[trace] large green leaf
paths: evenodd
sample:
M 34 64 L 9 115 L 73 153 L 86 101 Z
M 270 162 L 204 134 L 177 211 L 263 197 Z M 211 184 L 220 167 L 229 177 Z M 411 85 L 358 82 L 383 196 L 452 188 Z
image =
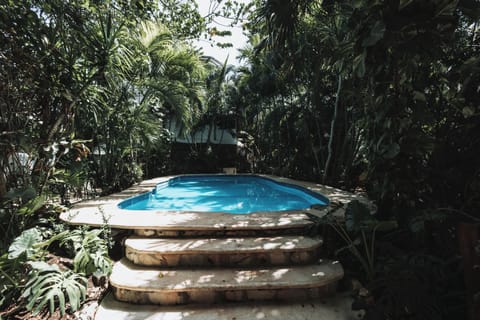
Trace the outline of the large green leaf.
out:
M 78 229 L 66 234 L 60 240 L 61 245 L 65 247 L 73 246 L 75 252 L 75 256 L 73 260 L 74 272 L 81 273 L 87 275 L 87 276 L 97 272 L 107 275 L 111 272 L 112 263 L 108 255 L 108 251 L 106 241 L 100 237 L 102 230 L 100 229 L 95 229 L 87 231 L 80 229 Z
M 382 21 L 376 21 L 370 32 L 369 36 L 363 40 L 362 45 L 362 46 L 367 47 L 375 45 L 378 41 L 382 39 L 386 30 L 385 25 Z
M 39 209 L 42 208 L 45 203 L 46 199 L 46 195 L 41 195 L 36 197 L 35 197 L 30 200 L 20 208 L 19 208 L 18 212 L 21 214 L 26 215 L 30 215 L 34 213 Z
M 76 311 L 85 299 L 86 293 L 87 279 L 69 270 L 65 271 L 60 270 L 57 265 L 49 265 L 46 263 L 43 262 L 39 263 L 31 263 L 32 269 L 29 275 L 29 280 L 26 285 L 22 297 L 27 299 L 26 309 L 33 310 L 33 314 L 37 314 L 44 309 L 47 305 L 51 314 L 55 311 L 57 305 L 62 316 L 66 313 L 67 301 L 72 311 Z
M 8 251 L 8 255 L 9 259 L 13 259 L 17 258 L 23 254 L 26 254 L 26 257 L 29 258 L 36 254 L 38 250 L 33 246 L 37 243 L 42 241 L 42 237 L 40 233 L 36 228 L 32 228 L 24 231 L 21 235 L 16 238 L 10 246 Z

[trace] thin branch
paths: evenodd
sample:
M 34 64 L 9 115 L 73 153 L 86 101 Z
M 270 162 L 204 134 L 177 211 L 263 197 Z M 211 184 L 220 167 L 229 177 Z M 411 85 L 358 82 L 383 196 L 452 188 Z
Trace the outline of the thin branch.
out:
M 7 280 L 12 283 L 12 285 L 16 286 L 19 284 L 16 281 L 5 272 L 4 272 L 2 268 L 0 268 L 0 273 L 4 275 Z
M 476 222 L 480 222 L 480 219 L 465 212 L 457 209 L 451 208 L 436 208 L 435 211 L 444 211 L 461 214 L 462 215 L 471 219 Z

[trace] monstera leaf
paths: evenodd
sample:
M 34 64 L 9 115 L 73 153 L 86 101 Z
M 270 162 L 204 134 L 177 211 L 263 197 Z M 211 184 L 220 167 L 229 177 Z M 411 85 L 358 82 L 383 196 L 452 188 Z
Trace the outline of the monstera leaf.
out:
M 72 311 L 76 311 L 84 300 L 86 296 L 87 280 L 86 278 L 69 270 L 63 271 L 56 265 L 50 265 L 44 262 L 30 262 L 32 269 L 29 275 L 29 280 L 25 286 L 25 289 L 22 295 L 28 302 L 26 306 L 27 310 L 33 310 L 33 314 L 36 315 L 48 305 L 50 314 L 54 312 L 57 304 L 62 316 L 65 314 L 67 302 Z
M 34 228 L 23 231 L 21 235 L 16 238 L 10 246 L 8 252 L 8 259 L 15 259 L 21 256 L 22 254 L 26 254 L 27 259 L 35 255 L 39 250 L 33 246 L 42 241 L 42 237 L 40 233 L 36 228 Z

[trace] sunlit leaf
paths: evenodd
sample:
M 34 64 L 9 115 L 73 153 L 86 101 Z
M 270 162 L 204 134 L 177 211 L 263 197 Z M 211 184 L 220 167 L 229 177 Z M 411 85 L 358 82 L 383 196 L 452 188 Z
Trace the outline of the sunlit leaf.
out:
M 86 293 L 87 279 L 69 270 L 63 271 L 56 265 L 50 265 L 46 263 L 31 264 L 33 269 L 29 274 L 29 279 L 21 296 L 27 300 L 26 309 L 31 310 L 34 315 L 39 313 L 47 306 L 51 315 L 57 306 L 59 307 L 61 316 L 65 314 L 68 303 L 72 311 L 77 310 L 86 297 Z
M 25 253 L 27 258 L 32 257 L 39 249 L 34 248 L 34 244 L 42 241 L 42 236 L 38 229 L 33 228 L 23 231 L 21 235 L 16 238 L 10 246 L 8 251 L 8 255 L 9 259 L 13 259 L 17 258 Z
M 34 213 L 39 209 L 44 206 L 46 200 L 46 196 L 45 195 L 41 195 L 34 198 L 29 201 L 20 208 L 19 207 L 18 213 L 24 215 L 30 215 Z

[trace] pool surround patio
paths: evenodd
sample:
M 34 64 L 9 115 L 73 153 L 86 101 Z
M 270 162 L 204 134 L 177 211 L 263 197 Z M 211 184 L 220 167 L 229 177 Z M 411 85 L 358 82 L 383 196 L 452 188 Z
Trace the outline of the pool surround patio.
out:
M 167 176 L 143 181 L 121 192 L 75 204 L 72 208 L 60 215 L 60 219 L 70 224 L 97 226 L 108 225 L 112 228 L 121 229 L 133 229 L 138 236 L 177 236 L 183 234 L 190 236 L 200 236 L 215 233 L 228 236 L 231 231 L 240 234 L 244 231 L 247 236 L 249 231 L 256 232 L 261 230 L 268 234 L 276 231 L 299 230 L 309 226 L 313 223 L 308 215 L 322 217 L 333 210 L 332 214 L 339 219 L 343 218 L 346 205 L 353 200 L 358 200 L 368 205 L 372 205 L 365 197 L 327 186 L 314 183 L 267 175 L 255 175 L 268 178 L 277 182 L 290 184 L 303 187 L 311 191 L 322 194 L 330 200 L 330 204 L 321 208 L 309 208 L 300 210 L 255 212 L 248 214 L 232 214 L 220 212 L 169 211 L 153 210 L 127 210 L 119 208 L 118 204 L 124 200 L 153 190 L 157 184 L 164 182 L 178 176 Z

